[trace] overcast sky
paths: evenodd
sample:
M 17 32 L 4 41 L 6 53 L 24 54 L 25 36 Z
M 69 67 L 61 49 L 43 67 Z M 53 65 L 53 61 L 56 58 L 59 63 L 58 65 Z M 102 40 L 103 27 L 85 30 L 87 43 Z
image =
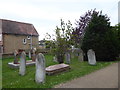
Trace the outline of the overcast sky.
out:
M 39 37 L 40 40 L 44 38 L 47 32 L 51 34 L 54 33 L 55 27 L 60 24 L 60 20 L 61 18 L 67 22 L 69 19 L 72 23 L 74 27 L 75 25 L 75 20 L 78 20 L 80 16 L 84 14 L 87 11 L 96 8 L 97 11 L 103 11 L 103 14 L 107 14 L 109 18 L 110 16 L 111 25 L 114 25 L 118 23 L 118 1 L 120 0 L 0 0 L 0 17 L 1 19 L 5 19 L 17 21 L 29 23 L 33 24 L 38 32 L 40 36 Z

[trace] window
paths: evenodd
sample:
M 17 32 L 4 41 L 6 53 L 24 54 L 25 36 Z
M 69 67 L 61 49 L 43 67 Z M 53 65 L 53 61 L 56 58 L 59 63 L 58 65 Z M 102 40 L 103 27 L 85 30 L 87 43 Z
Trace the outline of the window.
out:
M 26 44 L 27 42 L 27 40 L 25 39 L 23 39 L 23 44 Z
M 30 36 L 27 36 L 27 39 L 30 39 Z

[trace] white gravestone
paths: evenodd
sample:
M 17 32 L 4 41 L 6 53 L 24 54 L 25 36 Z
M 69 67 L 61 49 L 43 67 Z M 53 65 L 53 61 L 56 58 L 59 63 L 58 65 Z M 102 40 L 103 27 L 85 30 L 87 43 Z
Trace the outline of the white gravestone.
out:
M 96 61 L 95 52 L 91 49 L 89 49 L 87 53 L 88 59 L 88 61 L 90 65 L 96 65 Z
M 35 79 L 36 83 L 44 83 L 45 81 L 46 76 L 45 65 L 45 59 L 43 54 L 41 53 L 39 53 L 36 58 L 36 70 Z
M 24 74 L 25 76 L 26 68 L 26 55 L 24 51 L 21 53 L 20 60 L 19 73 L 19 74 L 23 76 Z
M 69 64 L 70 64 L 70 54 L 67 52 L 65 55 L 66 59 L 66 63 Z

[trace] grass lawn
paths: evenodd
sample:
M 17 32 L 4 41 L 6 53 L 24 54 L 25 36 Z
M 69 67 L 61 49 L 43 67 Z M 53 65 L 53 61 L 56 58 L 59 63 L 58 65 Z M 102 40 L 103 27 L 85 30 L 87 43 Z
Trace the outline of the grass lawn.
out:
M 44 84 L 36 84 L 35 81 L 35 66 L 28 66 L 26 70 L 26 75 L 24 76 L 20 76 L 18 73 L 18 69 L 13 69 L 9 68 L 7 63 L 13 61 L 13 58 L 8 58 L 10 59 L 3 59 L 2 62 L 2 80 L 3 80 L 2 82 L 3 88 L 50 88 L 55 87 L 53 86 L 67 81 L 75 78 L 83 76 L 92 72 L 96 70 L 100 69 L 109 65 L 115 62 L 116 61 L 110 62 L 97 62 L 97 64 L 98 65 L 94 66 L 89 65 L 87 61 L 81 62 L 77 60 L 77 58 L 72 59 L 71 62 L 70 67 L 71 67 L 70 71 L 55 75 L 51 76 L 46 75 L 46 83 Z M 52 59 L 52 55 L 45 55 L 46 61 L 46 66 L 57 64 L 58 63 L 53 62 Z

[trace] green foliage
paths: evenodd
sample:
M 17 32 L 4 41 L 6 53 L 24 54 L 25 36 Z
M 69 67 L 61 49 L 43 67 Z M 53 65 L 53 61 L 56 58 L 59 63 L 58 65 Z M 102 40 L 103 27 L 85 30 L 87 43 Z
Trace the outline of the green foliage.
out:
M 64 55 L 65 53 L 69 48 L 72 42 L 71 38 L 73 30 L 73 29 L 72 25 L 70 21 L 67 22 L 69 23 L 65 23 L 61 18 L 61 22 L 60 27 L 56 26 L 55 33 L 54 37 L 55 35 L 55 39 L 53 39 L 53 40 L 50 45 L 51 45 L 52 50 L 53 52 L 57 57 L 57 59 L 59 63 L 63 63 L 64 61 Z M 52 37 L 48 34 L 48 35 L 50 38 Z
M 96 57 L 98 61 L 104 61 L 115 60 L 118 55 L 118 43 L 119 45 L 116 35 L 110 26 L 109 17 L 108 19 L 107 15 L 102 15 L 102 11 L 99 15 L 99 13 L 93 13 L 92 18 L 88 26 L 87 26 L 85 35 L 83 40 L 82 47 L 81 47 L 86 54 L 89 49 L 93 49 L 95 51 Z
M 109 65 L 113 63 L 114 62 L 97 62 L 97 65 L 96 66 L 92 66 L 87 63 L 89 62 L 79 62 L 77 59 L 77 58 L 72 59 L 71 62 L 70 67 L 71 67 L 70 71 L 61 73 L 61 74 L 54 75 L 52 76 L 48 76 L 47 74 L 46 79 L 46 80 L 45 84 L 36 84 L 35 81 L 35 66 L 28 66 L 26 69 L 26 74 L 25 76 L 21 76 L 17 73 L 19 73 L 18 69 L 12 69 L 8 67 L 8 62 L 12 62 L 13 60 L 13 58 L 9 59 L 6 59 L 2 60 L 2 80 L 3 80 L 2 82 L 3 88 L 53 88 L 55 84 L 56 85 L 62 83 L 75 78 L 83 76 L 92 72 L 99 69 Z M 54 56 L 50 55 L 45 55 L 46 63 L 46 67 L 52 65 L 56 64 L 57 63 L 53 62 L 52 57 Z

